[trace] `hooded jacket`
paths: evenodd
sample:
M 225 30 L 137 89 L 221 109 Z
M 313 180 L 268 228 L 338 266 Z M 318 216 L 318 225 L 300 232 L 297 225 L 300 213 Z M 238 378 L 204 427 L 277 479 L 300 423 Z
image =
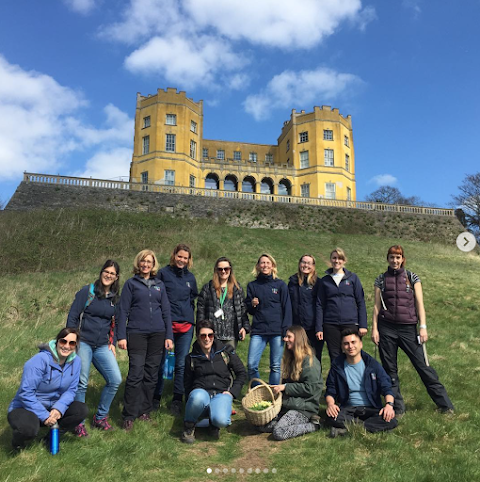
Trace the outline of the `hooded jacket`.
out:
M 59 365 L 55 339 L 39 346 L 40 352 L 25 363 L 20 386 L 8 409 L 8 412 L 18 408 L 22 408 L 34 412 L 42 423 L 48 418 L 52 409 L 58 410 L 63 416 L 74 399 L 78 387 L 81 365 L 81 361 L 75 352 L 69 355 L 63 366 Z
M 302 285 L 299 284 L 298 274 L 294 274 L 289 279 L 288 286 L 292 309 L 293 324 L 302 326 L 307 331 L 315 330 L 316 307 L 317 295 L 320 279 L 317 279 L 316 283 L 312 286 L 307 284 L 306 277 Z

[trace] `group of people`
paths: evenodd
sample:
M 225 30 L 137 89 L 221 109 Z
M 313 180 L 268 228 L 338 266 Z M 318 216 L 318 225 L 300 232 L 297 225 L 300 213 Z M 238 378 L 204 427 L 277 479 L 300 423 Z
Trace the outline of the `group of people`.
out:
M 200 419 L 208 419 L 213 437 L 218 438 L 220 430 L 231 423 L 232 400 L 239 397 L 246 379 L 260 378 L 259 365 L 267 343 L 271 349 L 269 382 L 275 393 L 283 392 L 281 414 L 260 430 L 272 433 L 275 439 L 282 440 L 315 431 L 321 426 L 318 413 L 323 386 L 321 363 L 323 344 L 327 344 L 331 365 L 326 384 L 326 419 L 333 437 L 346 433 L 346 423 L 361 419 L 368 431 L 392 430 L 405 409 L 399 386 L 397 363 L 398 346 L 407 354 L 440 411 L 452 412 L 453 405 L 433 368 L 429 365 L 422 345 L 428 338 L 420 277 L 405 269 L 405 256 L 402 246 L 392 246 L 387 252 L 388 270 L 375 279 L 375 302 L 372 321 L 372 340 L 379 348 L 382 365 L 362 350 L 362 338 L 367 332 L 367 316 L 363 287 L 357 275 L 346 269 L 347 257 L 340 247 L 330 253 L 331 266 L 322 278 L 317 275 L 315 257 L 307 253 L 299 259 L 298 272 L 290 277 L 288 285 L 277 276 L 277 263 L 270 254 L 264 252 L 257 260 L 245 295 L 235 276 L 231 260 L 221 256 L 215 263 L 212 279 L 198 292 L 196 280 L 191 271 L 193 261 L 190 247 L 180 243 L 174 248 L 168 265 L 161 269 L 154 251 L 144 249 L 135 256 L 132 277 L 125 282 L 120 296 L 120 267 L 114 260 L 106 260 L 95 282 L 82 288 L 76 295 L 68 316 L 66 327 L 25 364 L 21 385 L 9 408 L 8 420 L 13 430 L 12 445 L 18 450 L 36 436 L 41 425 L 50 426 L 57 422 L 62 430 L 73 430 L 78 437 L 89 436 L 85 422 L 88 412 L 85 399 L 92 363 L 106 381 L 90 427 L 106 431 L 113 429 L 108 418 L 110 406 L 123 379 L 116 358 L 116 347 L 128 351 L 129 365 L 123 400 L 123 430 L 131 431 L 136 420 L 149 422 L 151 413 L 160 406 L 163 390 L 163 367 L 168 349 L 175 352 L 173 395 L 170 410 L 176 416 L 181 414 L 185 400 L 184 430 L 180 439 L 187 444 L 195 441 L 195 428 Z M 246 371 L 236 352 L 238 342 L 244 340 L 249 332 L 250 338 Z M 196 339 L 190 351 L 196 324 Z

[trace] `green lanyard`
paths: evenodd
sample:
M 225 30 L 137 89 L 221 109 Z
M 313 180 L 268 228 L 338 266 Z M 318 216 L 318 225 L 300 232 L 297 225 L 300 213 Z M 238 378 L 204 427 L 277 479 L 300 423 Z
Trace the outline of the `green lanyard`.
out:
M 224 304 L 228 289 L 229 288 L 225 288 L 220 298 L 220 304 L 223 309 L 223 304 Z

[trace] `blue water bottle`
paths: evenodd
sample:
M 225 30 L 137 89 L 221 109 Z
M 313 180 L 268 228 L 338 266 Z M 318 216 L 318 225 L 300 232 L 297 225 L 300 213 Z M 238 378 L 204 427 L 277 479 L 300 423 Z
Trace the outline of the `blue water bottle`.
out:
M 174 371 L 175 365 L 175 355 L 173 351 L 169 351 L 167 354 L 164 366 L 163 378 L 167 380 L 172 380 L 173 378 Z
M 50 452 L 52 455 L 56 455 L 59 451 L 59 427 L 58 423 L 55 423 L 50 429 L 50 434 L 49 432 L 50 438 Z

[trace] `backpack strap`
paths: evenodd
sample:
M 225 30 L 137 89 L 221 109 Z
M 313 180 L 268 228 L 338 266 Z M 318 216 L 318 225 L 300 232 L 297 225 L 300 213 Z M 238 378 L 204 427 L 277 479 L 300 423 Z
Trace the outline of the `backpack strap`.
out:
M 89 291 L 87 299 L 83 311 L 90 305 L 95 298 L 94 285 L 92 282 L 89 286 Z

